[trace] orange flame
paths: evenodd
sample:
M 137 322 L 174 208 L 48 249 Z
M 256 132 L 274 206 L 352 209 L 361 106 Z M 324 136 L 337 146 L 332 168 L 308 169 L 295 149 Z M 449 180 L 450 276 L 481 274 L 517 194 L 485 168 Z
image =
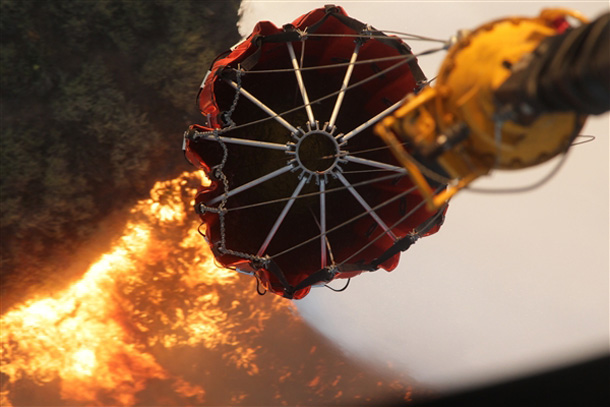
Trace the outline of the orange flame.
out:
M 132 209 L 132 216 L 115 246 L 90 267 L 80 280 L 51 298 L 34 298 L 2 315 L 1 350 L 2 366 L 0 371 L 8 377 L 0 395 L 0 405 L 11 406 L 11 389 L 20 379 L 28 378 L 40 384 L 59 380 L 62 399 L 102 405 L 106 402 L 123 405 L 135 405 L 137 395 L 151 379 L 168 379 L 168 372 L 155 358 L 151 351 L 154 347 L 201 346 L 210 349 L 223 345 L 236 347 L 225 360 L 250 374 L 257 374 L 256 349 L 249 348 L 236 339 L 243 331 L 229 317 L 229 313 L 240 306 L 238 299 L 227 307 L 219 307 L 220 294 L 209 287 L 236 284 L 238 278 L 233 272 L 216 267 L 193 222 L 184 223 L 197 189 L 191 186 L 205 181 L 199 173 L 185 173 L 174 180 L 157 183 L 151 191 L 151 198 L 140 202 Z M 205 393 L 203 389 L 178 377 L 172 386 L 177 393 L 203 401 Z M 256 331 L 264 319 L 269 317 L 269 310 L 262 308 L 251 313 L 252 323 L 245 331 Z M 275 301 L 273 308 L 285 308 L 289 305 Z M 179 242 L 178 246 L 165 243 L 177 237 Z M 173 287 L 182 298 L 170 295 Z M 164 265 L 163 269 L 153 270 L 158 265 Z M 177 257 L 177 249 L 184 253 Z
M 377 385 L 378 375 L 355 370 L 335 349 L 325 344 L 297 316 L 293 304 L 277 296 L 258 297 L 249 278 L 245 279 L 232 271 L 218 268 L 197 230 L 198 223 L 191 211 L 197 186 L 206 181 L 200 173 L 185 173 L 173 180 L 157 183 L 151 191 L 150 199 L 140 201 L 131 211 L 129 221 L 112 248 L 88 268 L 81 278 L 53 296 L 32 298 L 13 308 L 0 317 L 1 330 L 0 405 L 87 405 L 174 405 L 305 404 L 367 402 L 381 390 L 392 391 L 401 399 L 409 391 L 399 382 Z

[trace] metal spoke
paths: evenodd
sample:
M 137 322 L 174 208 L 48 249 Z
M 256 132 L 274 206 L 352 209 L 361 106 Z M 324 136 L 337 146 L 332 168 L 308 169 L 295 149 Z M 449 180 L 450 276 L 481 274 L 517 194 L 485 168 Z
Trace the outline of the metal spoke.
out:
M 247 91 L 242 87 L 238 86 L 234 81 L 226 80 L 227 83 L 237 90 L 244 96 L 256 105 L 271 117 L 277 121 L 286 128 L 292 133 L 297 132 L 297 129 L 289 123 L 282 117 L 266 105 L 253 95 Z
M 221 136 L 217 136 L 212 133 L 200 133 L 197 137 L 205 140 L 216 141 L 218 140 L 230 144 L 235 144 L 249 146 L 262 148 L 287 151 L 290 149 L 286 144 L 273 143 L 255 140 L 236 138 Z
M 345 90 L 353 89 L 359 86 L 361 86 L 407 63 L 410 59 L 404 59 L 400 62 L 382 70 L 364 79 L 350 85 Z M 271 119 L 275 119 L 275 116 L 268 117 L 252 121 L 229 128 L 232 130 L 243 128 L 257 124 L 262 123 Z M 310 103 L 314 103 L 312 104 L 320 103 L 338 94 L 340 92 L 337 90 L 319 98 Z M 303 108 L 304 104 L 285 111 L 280 114 L 283 116 L 295 112 Z M 250 71 L 247 73 L 259 73 L 262 71 Z M 302 68 L 302 72 L 308 68 Z M 317 66 L 315 69 L 319 69 Z M 238 86 L 235 83 L 234 86 Z M 225 128 L 220 130 L 226 130 Z
M 349 155 L 342 157 L 348 161 L 360 164 L 387 170 L 394 171 L 405 174 L 408 172 L 405 168 L 377 161 L 356 157 Z
M 227 211 L 231 212 L 232 211 L 242 210 L 281 202 L 284 202 L 290 199 L 288 196 L 284 198 L 274 199 L 250 204 L 246 205 L 228 208 Z M 373 184 L 374 183 L 381 182 L 395 178 L 397 174 L 391 174 L 359 182 L 351 185 L 354 187 Z M 325 190 L 326 194 L 348 189 L 344 186 L 341 186 Z M 321 195 L 319 191 L 315 192 L 299 195 L 298 199 Z M 343 173 L 348 173 L 344 171 Z
M 429 218 L 413 230 L 419 235 L 425 233 L 428 227 L 433 225 L 444 212 L 443 208 L 446 208 L 447 204 L 446 202 L 437 212 L 436 214 Z M 426 204 L 426 200 L 422 199 L 418 204 L 394 223 L 391 228 L 397 227 L 401 223 L 414 214 L 422 207 Z M 339 265 L 343 265 L 379 240 L 383 234 L 381 233 L 358 250 L 342 261 Z M 436 189 L 435 194 L 441 192 L 444 186 L 441 186 Z M 414 191 L 417 187 L 412 187 L 410 192 Z M 428 225 L 426 226 L 422 227 L 422 225 Z
M 293 67 L 298 84 L 303 100 L 308 117 L 308 120 L 313 124 L 315 120 L 313 113 L 305 87 L 301 73 L 301 70 L 297 61 L 296 57 L 292 43 L 288 42 L 287 45 Z
M 329 122 L 329 127 L 332 128 L 335 124 L 337 117 L 343 101 L 344 96 L 352 74 L 354 67 L 361 45 L 361 41 L 356 41 L 356 45 L 352 55 L 344 77 L 343 82 L 334 107 Z
M 418 188 L 414 186 L 411 188 L 398 194 L 375 206 L 373 209 L 374 210 L 380 209 L 413 192 Z M 281 252 L 275 254 L 270 258 L 273 259 L 282 256 L 297 249 L 318 239 L 319 239 L 320 235 L 318 234 L 308 239 L 304 240 L 300 243 L 293 246 Z M 327 229 L 327 235 L 348 225 L 367 215 L 367 212 L 365 211 L 347 220 L 340 224 L 336 225 L 329 229 Z M 331 256 L 331 260 L 334 265 L 334 260 L 332 256 L 332 251 L 328 250 Z M 330 246 L 327 247 L 330 249 Z
M 369 127 L 375 123 L 391 113 L 400 107 L 404 100 L 404 99 L 397 102 L 391 106 L 370 119 L 356 128 L 350 132 L 344 135 L 339 135 L 341 143 L 345 142 Z
M 321 248 L 321 268 L 326 267 L 327 263 L 327 250 L 326 227 L 326 202 L 325 181 L 321 178 L 319 187 L 320 195 L 320 234 L 321 242 L 320 240 Z
M 354 63 L 354 65 L 361 65 L 382 62 L 401 60 L 410 60 L 415 57 L 412 55 L 396 55 L 392 56 L 375 58 L 361 60 Z M 342 62 L 340 63 L 330 64 L 315 66 L 305 67 L 301 66 L 300 68 L 301 72 L 312 71 L 318 71 L 324 69 L 342 68 L 350 65 L 350 62 Z M 282 68 L 278 69 L 264 69 L 253 71 L 247 71 L 248 75 L 292 72 L 295 70 L 291 68 Z M 232 68 L 234 72 L 239 70 Z
M 386 234 L 396 241 L 397 238 L 387 225 L 383 221 L 374 211 L 368 204 L 364 199 L 355 189 L 345 177 L 339 172 L 337 172 L 336 175 L 339 179 L 347 188 L 350 192 L 363 207 L 366 211 L 377 223 L 384 231 Z
M 293 169 L 293 165 L 288 165 L 281 168 L 240 186 L 229 191 L 225 194 L 220 195 L 211 200 L 207 205 L 212 205 L 218 203 L 224 199 L 235 195 L 251 188 L 278 176 Z
M 288 200 L 282 211 L 278 217 L 272 228 L 258 251 L 257 256 L 262 256 L 282 223 L 291 207 L 295 201 L 296 198 L 307 181 L 307 177 L 303 177 L 291 196 L 290 200 Z

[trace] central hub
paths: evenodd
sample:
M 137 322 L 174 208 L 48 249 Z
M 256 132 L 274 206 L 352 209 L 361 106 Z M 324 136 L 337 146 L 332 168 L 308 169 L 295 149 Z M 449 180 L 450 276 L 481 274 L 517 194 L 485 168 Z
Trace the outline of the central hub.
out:
M 332 170 L 336 165 L 339 159 L 339 146 L 336 140 L 331 134 L 324 131 L 314 130 L 301 137 L 296 146 L 296 156 L 299 163 L 305 171 L 315 174 L 322 174 Z

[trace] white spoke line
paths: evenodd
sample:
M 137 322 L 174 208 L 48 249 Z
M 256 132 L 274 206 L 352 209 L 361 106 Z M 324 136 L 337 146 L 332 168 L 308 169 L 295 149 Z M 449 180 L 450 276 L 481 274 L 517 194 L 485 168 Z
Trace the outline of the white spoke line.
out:
M 291 198 L 287 197 L 285 198 L 275 199 L 267 201 L 258 202 L 247 205 L 234 207 L 227 209 L 230 211 L 242 210 L 274 203 L 285 202 Z M 396 174 L 391 174 L 380 177 L 374 178 L 364 181 L 359 182 L 352 185 L 355 187 L 367 185 L 392 179 L 396 177 Z M 307 193 L 299 196 L 298 198 L 304 198 L 314 196 L 319 196 L 320 194 L 318 191 L 313 193 Z M 337 187 L 325 191 L 329 193 L 347 189 L 344 185 L 343 187 Z M 342 173 L 346 173 L 345 171 Z
M 327 263 L 327 253 L 326 224 L 326 200 L 325 183 L 324 179 L 322 179 L 319 186 L 320 194 L 320 226 L 321 261 L 321 268 L 326 267 Z
M 288 165 L 263 176 L 249 182 L 240 186 L 229 191 L 225 194 L 221 194 L 210 201 L 207 205 L 212 205 L 237 194 L 260 184 L 278 176 L 293 169 L 293 165 Z
M 330 258 L 330 263 L 331 265 L 335 265 L 335 262 L 333 253 L 332 249 L 330 245 L 330 242 L 328 238 L 328 235 L 325 236 L 326 245 L 328 253 L 328 257 Z
M 411 216 L 425 204 L 427 200 L 423 199 L 408 212 L 395 222 L 391 227 L 392 229 L 396 227 L 401 223 Z M 381 233 L 371 241 L 367 243 L 340 263 L 341 266 L 357 255 L 380 239 L 383 233 Z M 419 229 L 422 224 L 430 223 L 430 219 L 437 219 L 443 211 L 439 209 L 439 212 L 428 219 L 414 229 L 415 230 Z M 417 189 L 417 187 L 413 187 L 407 192 L 411 192 Z M 438 187 L 436 191 L 438 194 L 442 189 L 442 187 Z
M 356 61 L 361 45 L 361 41 L 356 41 L 356 45 L 350 60 L 350 63 L 347 68 L 339 94 L 337 95 L 337 99 L 332 113 L 329 122 L 329 127 L 332 128 L 335 123 L 348 85 L 354 68 L 354 64 Z
M 286 204 L 260 248 L 257 254 L 259 257 L 263 255 L 267 248 L 280 226 L 301 190 L 307 181 L 307 177 L 303 177 L 300 182 L 295 189 L 290 199 Z
M 394 241 L 399 240 L 390 229 L 368 204 L 364 199 L 354 188 L 344 176 L 340 172 L 336 172 L 336 175 L 339 179 L 347 188 L 363 207 L 366 211 L 382 228 L 387 235 L 391 237 Z
M 349 155 L 342 157 L 348 161 L 360 164 L 387 170 L 394 171 L 401 173 L 406 174 L 407 172 L 405 168 L 372 160 L 361 158 Z
M 341 143 L 348 141 L 348 140 L 364 130 L 372 125 L 376 122 L 388 115 L 400 107 L 404 100 L 404 98 L 370 119 L 356 128 L 350 132 L 344 135 L 339 135 Z
M 292 43 L 288 42 L 287 45 L 290 56 L 298 84 L 303 100 L 310 123 L 314 124 L 315 122 L 314 116 L 304 84 L 303 79 L 301 74 L 301 70 L 297 61 Z
M 285 144 L 273 143 L 261 141 L 245 139 L 228 137 L 222 136 L 217 136 L 213 134 L 208 133 L 206 134 L 202 134 L 195 136 L 199 139 L 209 140 L 214 141 L 218 140 L 225 143 L 242 145 L 270 149 L 288 151 L 290 148 Z
M 243 95 L 271 117 L 277 121 L 286 128 L 292 133 L 297 132 L 297 129 L 289 123 L 282 117 L 242 87 L 238 86 L 234 81 L 226 80 L 227 83 Z

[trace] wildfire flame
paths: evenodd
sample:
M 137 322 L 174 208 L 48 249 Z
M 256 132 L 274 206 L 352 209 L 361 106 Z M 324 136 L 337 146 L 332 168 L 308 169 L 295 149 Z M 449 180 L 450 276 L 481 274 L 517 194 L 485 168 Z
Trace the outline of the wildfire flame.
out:
M 251 283 L 232 271 L 218 268 L 197 230 L 198 223 L 191 212 L 196 186 L 207 180 L 199 173 L 184 173 L 176 179 L 157 183 L 151 191 L 150 199 L 140 201 L 133 209 L 121 237 L 110 251 L 99 258 L 78 281 L 52 297 L 30 299 L 1 316 L 1 372 L 3 384 L 0 394 L 0 405 L 36 403 L 36 394 L 50 406 L 53 402 L 48 396 L 55 391 L 66 405 L 134 405 L 151 400 L 150 404 L 199 404 L 221 400 L 229 405 L 248 402 L 249 392 L 241 388 L 230 390 L 221 398 L 213 386 L 203 387 L 197 383 L 215 383 L 207 363 L 231 368 L 244 378 L 257 376 L 261 371 L 261 345 L 269 334 L 263 327 L 272 318 L 285 328 L 301 337 L 305 335 L 291 303 L 276 296 L 257 297 Z M 288 357 L 282 361 L 268 360 L 271 369 L 275 369 L 277 386 L 270 390 L 276 402 L 286 404 L 280 385 L 300 380 L 298 371 L 309 376 L 302 384 L 322 400 L 340 400 L 344 391 L 335 389 L 345 380 L 338 374 L 327 380 L 323 363 L 313 366 L 313 374 L 305 373 L 304 365 L 293 367 Z M 393 382 L 389 388 L 399 387 L 402 394 L 410 394 L 411 389 Z M 303 352 L 313 354 L 318 349 L 309 342 Z M 218 380 L 231 380 L 217 371 Z M 199 355 L 195 364 L 192 356 L 194 351 Z
M 233 272 L 216 267 L 211 256 L 205 249 L 195 225 L 189 225 L 188 230 L 177 246 L 182 251 L 189 253 L 170 261 L 176 246 L 165 244 L 164 226 L 183 226 L 187 217 L 185 201 L 190 204 L 196 190 L 187 186 L 204 180 L 198 175 L 185 173 L 175 180 L 157 183 L 151 191 L 151 198 L 138 203 L 132 211 L 132 220 L 126 225 L 123 235 L 111 252 L 105 254 L 72 286 L 52 298 L 32 299 L 2 316 L 2 373 L 8 376 L 8 385 L 2 392 L 1 405 L 11 405 L 8 388 L 26 375 L 41 383 L 60 379 L 61 398 L 77 401 L 90 401 L 102 398 L 121 405 L 135 405 L 135 395 L 144 388 L 149 379 L 167 379 L 167 372 L 150 353 L 150 348 L 160 344 L 165 347 L 202 345 L 207 348 L 238 344 L 227 311 L 217 307 L 220 301 L 219 292 L 202 289 L 211 286 L 236 284 L 237 277 Z M 257 372 L 255 349 L 239 348 L 227 357 L 227 361 L 253 374 Z M 189 310 L 169 298 L 162 286 L 170 280 L 175 280 L 180 290 L 189 292 Z M 174 384 L 178 392 L 203 402 L 205 390 L 177 379 Z M 151 270 L 141 265 L 153 266 L 160 263 L 173 266 L 156 272 L 154 276 L 147 275 Z M 247 330 L 256 329 L 268 310 L 260 310 L 251 316 L 259 321 Z M 289 305 L 275 301 L 275 308 L 285 308 Z M 142 334 L 146 334 L 146 344 L 137 339 Z M 174 308 L 165 308 L 168 302 L 174 302 Z M 236 299 L 231 306 L 236 309 L 239 305 Z M 156 311 L 149 306 L 160 306 Z

